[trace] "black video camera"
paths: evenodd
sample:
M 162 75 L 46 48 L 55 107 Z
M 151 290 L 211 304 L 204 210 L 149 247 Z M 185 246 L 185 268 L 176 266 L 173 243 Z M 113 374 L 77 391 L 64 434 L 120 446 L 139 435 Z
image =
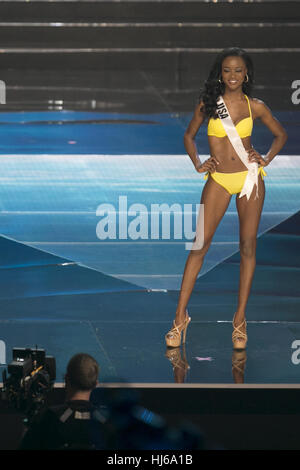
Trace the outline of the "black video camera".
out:
M 28 424 L 30 424 L 31 419 L 36 415 L 45 402 L 46 396 L 53 386 L 56 376 L 56 364 L 54 356 L 46 356 L 45 350 L 36 348 L 35 349 L 27 348 L 13 348 L 13 360 L 8 366 L 7 370 L 9 378 L 5 370 L 3 373 L 3 386 L 2 395 L 12 406 L 26 415 Z

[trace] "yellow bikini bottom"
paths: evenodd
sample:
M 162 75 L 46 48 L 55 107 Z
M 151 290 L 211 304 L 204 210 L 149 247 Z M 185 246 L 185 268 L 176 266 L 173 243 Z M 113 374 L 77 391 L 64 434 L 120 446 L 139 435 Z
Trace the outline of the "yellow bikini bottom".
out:
M 231 195 L 239 193 L 242 189 L 248 172 L 248 170 L 243 171 L 231 173 L 213 172 L 214 173 L 207 172 L 204 177 L 204 179 L 207 179 L 209 175 L 218 183 L 228 191 Z M 264 171 L 263 167 L 258 167 L 258 173 L 261 174 L 263 180 L 263 175 L 267 177 L 267 173 Z

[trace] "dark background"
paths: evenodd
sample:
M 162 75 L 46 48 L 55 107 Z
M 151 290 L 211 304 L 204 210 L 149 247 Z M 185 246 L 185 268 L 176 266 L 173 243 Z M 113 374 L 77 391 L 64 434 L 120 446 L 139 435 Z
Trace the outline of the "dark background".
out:
M 51 109 L 51 100 L 64 100 L 63 109 L 77 109 L 140 113 L 163 112 L 192 112 L 199 90 L 217 53 L 227 46 L 240 46 L 252 54 L 256 72 L 256 95 L 277 111 L 297 110 L 291 99 L 293 81 L 300 79 L 300 36 L 299 32 L 300 6 L 298 1 L 227 2 L 179 1 L 66 1 L 51 2 L 45 1 L 0 1 L 0 19 L 1 78 L 7 83 L 7 106 L 1 106 L 1 110 Z

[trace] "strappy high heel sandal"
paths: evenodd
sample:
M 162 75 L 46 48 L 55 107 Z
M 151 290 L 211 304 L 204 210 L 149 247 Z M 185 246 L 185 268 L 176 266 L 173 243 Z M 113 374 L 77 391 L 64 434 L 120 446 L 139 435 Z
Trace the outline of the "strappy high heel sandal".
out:
M 232 370 L 233 374 L 235 372 L 239 375 L 243 376 L 245 371 L 245 367 L 247 358 L 245 349 L 241 350 L 234 350 L 232 356 Z
M 232 361 L 232 376 L 235 384 L 243 384 L 244 382 L 244 376 L 246 364 L 246 349 L 238 350 L 233 350 Z
M 168 358 L 172 365 L 173 369 L 173 371 L 176 369 L 180 369 L 184 371 L 185 372 L 190 369 L 190 367 L 187 361 L 186 357 L 185 350 L 183 350 L 183 356 L 181 353 L 180 347 L 176 347 L 178 348 L 167 349 L 165 356 Z
M 246 348 L 247 340 L 248 340 L 247 333 L 240 330 L 240 329 L 245 323 L 245 328 L 247 327 L 247 323 L 245 319 L 244 319 L 242 323 L 238 326 L 234 326 L 234 320 L 232 321 L 232 325 L 234 329 L 232 336 L 233 348 L 236 349 L 244 349 Z
M 186 340 L 186 338 L 187 328 L 191 320 L 189 316 L 187 310 L 186 313 L 186 317 L 184 321 L 184 322 L 177 326 L 174 319 L 173 323 L 173 327 L 165 336 L 166 345 L 169 347 L 179 347 L 181 344 L 181 333 L 182 335 L 182 343 L 184 344 Z

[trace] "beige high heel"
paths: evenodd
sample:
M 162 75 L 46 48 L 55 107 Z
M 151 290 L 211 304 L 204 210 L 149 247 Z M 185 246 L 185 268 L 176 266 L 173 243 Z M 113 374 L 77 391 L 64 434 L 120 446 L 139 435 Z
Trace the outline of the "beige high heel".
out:
M 244 349 L 242 350 L 237 350 L 233 351 L 232 358 L 232 371 L 235 371 L 239 373 L 240 374 L 244 374 L 247 357 L 246 354 L 246 350 Z
M 181 333 L 182 335 L 182 343 L 184 344 L 186 340 L 186 338 L 187 328 L 191 320 L 189 316 L 187 310 L 186 313 L 186 317 L 184 321 L 184 322 L 177 326 L 174 319 L 173 323 L 173 327 L 165 336 L 166 345 L 169 347 L 179 347 L 181 344 Z
M 176 369 L 181 369 L 185 372 L 190 369 L 190 367 L 187 361 L 186 356 L 185 347 L 183 344 L 183 353 L 182 355 L 180 347 L 168 349 L 168 347 L 165 355 L 169 360 L 171 363 L 173 368 L 173 372 Z
M 245 349 L 246 347 L 247 341 L 248 339 L 246 331 L 245 333 L 240 330 L 240 329 L 245 323 L 245 328 L 247 327 L 247 323 L 245 319 L 244 319 L 242 323 L 240 325 L 236 326 L 234 324 L 234 320 L 232 321 L 232 325 L 234 329 L 232 336 L 233 348 L 236 349 Z
M 239 384 L 240 383 L 244 383 L 244 376 L 246 364 L 247 357 L 246 354 L 246 349 L 241 349 L 243 350 L 234 350 L 232 356 L 232 375 L 235 383 Z

